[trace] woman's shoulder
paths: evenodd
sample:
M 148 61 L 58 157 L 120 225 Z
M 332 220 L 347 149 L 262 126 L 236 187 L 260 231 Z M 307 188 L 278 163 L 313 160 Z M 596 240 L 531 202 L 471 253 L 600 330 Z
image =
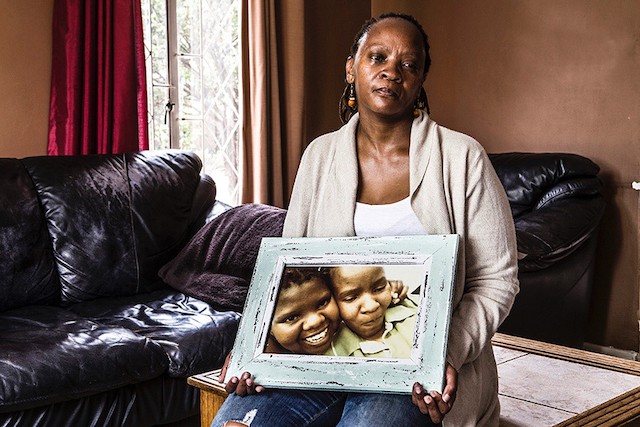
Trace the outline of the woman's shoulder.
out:
M 303 153 L 303 162 L 316 164 L 319 167 L 328 167 L 336 156 L 348 156 L 352 150 L 351 146 L 355 137 L 355 124 L 351 121 L 338 129 L 321 135 L 317 137 L 308 144 Z
M 462 149 L 471 152 L 484 152 L 484 148 L 482 146 L 476 139 L 469 135 L 459 131 L 454 130 L 442 125 L 436 123 L 435 125 L 437 128 L 443 142 L 444 147 L 454 150 L 458 150 Z
M 486 157 L 486 152 L 483 146 L 474 138 L 466 133 L 460 132 L 439 124 L 429 118 L 429 133 L 437 139 L 437 143 L 432 148 L 436 148 L 440 151 L 443 161 L 456 163 L 463 162 L 467 163 L 481 161 Z
M 304 151 L 304 155 L 308 157 L 313 156 L 326 156 L 328 152 L 332 152 L 335 151 L 336 144 L 338 139 L 338 135 L 341 130 L 337 130 L 332 132 L 326 133 L 319 136 L 312 140 L 307 146 Z

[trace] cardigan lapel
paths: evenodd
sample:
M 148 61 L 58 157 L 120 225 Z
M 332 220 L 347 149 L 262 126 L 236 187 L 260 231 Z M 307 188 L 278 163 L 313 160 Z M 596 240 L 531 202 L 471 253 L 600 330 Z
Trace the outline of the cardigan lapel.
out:
M 452 233 L 454 228 L 450 218 L 448 193 L 445 189 L 447 178 L 445 174 L 440 136 L 437 124 L 429 118 L 428 114 L 422 113 L 415 119 L 412 125 L 410 147 L 410 184 L 411 206 L 428 234 L 443 234 Z
M 354 218 L 358 184 L 358 162 L 356 150 L 356 132 L 359 119 L 359 115 L 355 114 L 346 125 L 333 134 L 335 150 L 333 159 L 327 159 L 331 164 L 329 175 L 327 179 L 327 192 L 322 196 L 323 202 L 322 206 L 326 211 L 324 224 L 331 232 L 327 235 L 340 236 L 351 236 L 355 235 L 353 219 Z

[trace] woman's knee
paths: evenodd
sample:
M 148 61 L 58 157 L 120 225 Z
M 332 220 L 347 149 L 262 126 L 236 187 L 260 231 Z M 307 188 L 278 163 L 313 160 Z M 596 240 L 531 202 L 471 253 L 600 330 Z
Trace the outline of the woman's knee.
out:
M 249 427 L 249 425 L 242 422 L 234 421 L 228 421 L 223 424 L 223 427 Z

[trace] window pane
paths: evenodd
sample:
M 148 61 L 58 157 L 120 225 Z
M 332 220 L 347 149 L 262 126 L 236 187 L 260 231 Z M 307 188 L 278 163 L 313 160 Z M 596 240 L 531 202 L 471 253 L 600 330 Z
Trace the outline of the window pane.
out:
M 237 166 L 237 153 L 226 151 L 216 144 L 206 144 L 204 151 L 204 157 L 205 171 L 216 181 L 217 194 L 216 198 L 226 203 L 235 204 L 239 202 L 240 184 Z M 235 148 L 238 144 L 233 144 Z
M 181 140 L 180 149 L 190 150 L 196 152 L 202 160 L 203 156 L 202 141 L 203 143 L 202 120 L 180 120 L 180 142 Z
M 239 202 L 239 193 L 240 177 L 239 173 L 240 109 L 240 93 L 239 68 L 241 61 L 239 46 L 239 9 L 237 0 L 205 0 L 203 4 L 203 38 L 202 66 L 203 70 L 203 99 L 204 139 L 206 146 L 204 162 L 204 170 L 216 180 L 220 200 L 233 204 Z
M 170 139 L 169 135 L 170 125 L 169 120 L 170 118 L 167 114 L 166 123 L 165 122 L 165 106 L 169 97 L 169 92 L 168 88 L 156 87 L 153 90 L 153 102 L 152 109 L 150 112 L 151 117 L 150 130 L 150 141 L 152 141 L 151 148 L 156 149 L 166 149 L 170 148 Z
M 176 5 L 177 11 L 178 33 L 178 54 L 194 54 L 196 55 L 201 53 L 201 21 L 202 15 L 200 0 L 178 0 Z
M 198 57 L 180 57 L 178 62 L 179 80 L 179 97 L 181 118 L 202 118 L 202 88 L 201 59 Z
M 150 27 L 150 32 L 146 32 L 149 36 L 149 43 L 145 43 L 151 53 L 151 77 L 154 84 L 169 85 L 168 69 L 167 32 L 167 19 L 166 2 L 163 0 L 147 0 L 142 3 L 143 10 L 143 14 L 147 13 Z

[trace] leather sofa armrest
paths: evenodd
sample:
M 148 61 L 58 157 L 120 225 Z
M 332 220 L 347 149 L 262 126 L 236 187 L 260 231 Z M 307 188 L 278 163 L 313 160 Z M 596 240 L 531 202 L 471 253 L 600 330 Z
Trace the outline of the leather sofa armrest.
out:
M 514 219 L 517 237 L 519 264 L 520 271 L 531 271 L 543 269 L 572 253 L 576 249 L 581 246 L 584 241 L 596 231 L 605 208 L 605 202 L 602 195 L 598 194 L 591 197 L 566 197 L 543 204 L 538 208 L 520 215 Z

